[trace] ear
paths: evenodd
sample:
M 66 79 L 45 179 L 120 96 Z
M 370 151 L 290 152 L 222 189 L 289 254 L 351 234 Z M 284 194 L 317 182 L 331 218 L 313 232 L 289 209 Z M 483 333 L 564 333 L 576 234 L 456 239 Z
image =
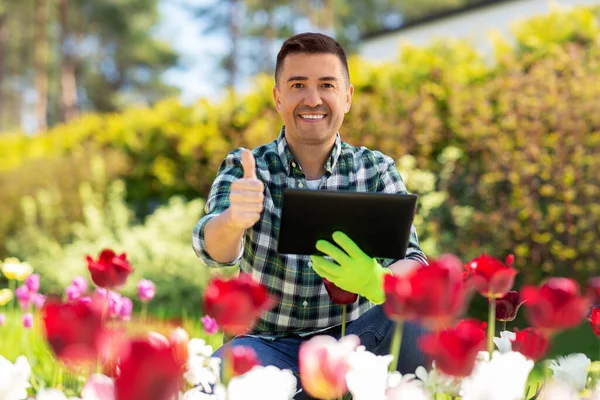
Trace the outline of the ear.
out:
M 280 96 L 279 91 L 276 85 L 273 88 L 273 96 L 275 104 L 275 106 L 278 112 L 280 112 L 281 105 L 280 100 Z
M 350 111 L 352 102 L 352 99 L 354 91 L 354 86 L 351 84 L 350 83 L 346 93 L 345 104 L 345 113 L 347 113 Z

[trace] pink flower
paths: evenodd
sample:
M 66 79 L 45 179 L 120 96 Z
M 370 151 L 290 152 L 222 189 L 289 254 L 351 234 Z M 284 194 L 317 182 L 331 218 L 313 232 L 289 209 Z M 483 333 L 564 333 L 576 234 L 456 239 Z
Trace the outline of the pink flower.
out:
M 122 297 L 120 294 L 116 292 L 110 291 L 108 295 L 108 308 L 109 314 L 110 316 L 115 318 L 119 316 L 120 316 L 121 309 L 122 305 Z
M 82 391 L 82 398 L 89 399 L 115 400 L 115 394 L 114 383 L 112 379 L 104 375 L 100 374 L 92 374 L 88 379 Z
M 69 302 L 73 302 L 81 297 L 82 293 L 78 287 L 72 284 L 68 286 L 67 286 L 65 290 L 66 295 Z
M 99 288 L 99 287 L 95 289 L 95 293 L 94 295 L 99 299 L 105 301 L 108 295 L 108 290 L 103 288 Z
M 122 297 L 118 316 L 120 320 L 125 321 L 129 321 L 131 318 L 133 308 L 133 304 L 131 300 L 127 297 Z
M 145 279 L 142 279 L 138 284 L 138 295 L 141 301 L 144 302 L 149 302 L 154 297 L 155 293 L 155 286 L 153 282 L 149 280 Z
M 210 315 L 206 315 L 201 318 L 201 322 L 203 323 L 205 331 L 210 335 L 215 333 L 218 331 L 219 327 L 215 319 L 209 316 Z
M 0 326 L 4 325 L 4 324 L 6 321 L 6 315 L 4 313 L 0 313 Z
M 25 281 L 25 284 L 31 293 L 36 293 L 39 291 L 40 285 L 40 278 L 39 274 L 32 274 L 27 277 Z
M 84 297 L 83 297 L 79 299 L 79 302 L 82 303 L 88 304 L 92 304 L 92 298 L 88 296 Z
M 81 276 L 78 276 L 74 278 L 71 285 L 79 289 L 80 293 L 86 293 L 88 289 L 88 284 L 86 278 L 85 278 Z
M 22 318 L 23 324 L 24 327 L 28 329 L 32 327 L 33 325 L 33 315 L 30 313 L 25 313 L 27 314 L 23 314 Z
M 44 308 L 43 307 L 44 305 L 46 300 L 45 296 L 39 293 L 33 293 L 31 297 L 31 300 L 34 306 L 38 309 Z
M 349 364 L 348 360 L 349 354 L 357 348 L 360 343 L 360 339 L 354 335 L 349 335 L 344 337 L 338 342 L 332 336 L 320 335 L 312 338 L 300 345 L 299 356 L 300 378 L 304 389 L 310 396 L 325 399 L 333 399 L 343 396 L 347 391 L 346 374 L 349 369 Z
M 15 294 L 18 300 L 21 309 L 24 311 L 28 310 L 30 306 L 31 296 L 31 295 L 27 286 L 24 285 L 19 287 L 15 290 Z

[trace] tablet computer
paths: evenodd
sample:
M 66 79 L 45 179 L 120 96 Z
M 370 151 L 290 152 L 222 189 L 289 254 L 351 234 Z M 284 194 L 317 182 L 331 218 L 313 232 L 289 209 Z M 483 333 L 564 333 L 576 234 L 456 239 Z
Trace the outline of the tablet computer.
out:
M 283 199 L 280 225 L 278 234 L 277 251 L 283 254 L 312 255 L 321 253 L 315 248 L 316 241 L 323 239 L 333 242 L 332 233 L 339 230 L 346 234 L 368 255 L 375 258 L 385 258 L 400 259 L 405 257 L 417 203 L 417 194 L 390 194 L 378 192 L 357 192 L 299 189 L 285 189 Z

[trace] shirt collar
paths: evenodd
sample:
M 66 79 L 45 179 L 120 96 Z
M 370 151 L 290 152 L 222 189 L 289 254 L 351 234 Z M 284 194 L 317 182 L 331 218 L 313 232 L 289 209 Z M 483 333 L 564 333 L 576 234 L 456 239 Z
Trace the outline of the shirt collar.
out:
M 284 167 L 287 174 L 291 174 L 292 167 L 291 163 L 295 161 L 287 143 L 285 136 L 285 126 L 283 126 L 277 140 L 277 147 L 280 159 Z M 338 131 L 336 133 L 336 139 L 331 153 L 324 166 L 326 171 L 331 174 L 337 163 L 340 155 L 341 154 L 342 144 L 341 138 Z

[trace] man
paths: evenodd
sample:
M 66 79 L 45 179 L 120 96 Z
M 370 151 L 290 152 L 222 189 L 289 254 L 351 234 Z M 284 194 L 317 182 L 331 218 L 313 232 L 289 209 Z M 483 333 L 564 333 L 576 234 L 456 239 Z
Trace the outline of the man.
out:
M 418 245 L 416 232 L 413 228 L 405 260 L 376 262 L 368 257 L 365 263 L 348 256 L 338 247 L 358 246 L 342 233 L 334 235 L 332 242 L 320 241 L 316 248 L 335 259 L 336 264 L 320 257 L 278 254 L 276 245 L 283 189 L 290 187 L 329 190 L 400 193 L 406 193 L 406 188 L 391 158 L 379 152 L 352 146 L 341 141 L 338 131 L 346 113 L 350 111 L 354 88 L 351 84 L 345 52 L 335 40 L 322 34 L 304 33 L 290 38 L 283 44 L 277 57 L 273 94 L 276 108 L 285 122 L 277 140 L 252 150 L 238 149 L 229 154 L 223 163 L 213 184 L 206 203 L 206 215 L 197 223 L 193 237 L 193 245 L 198 256 L 211 268 L 239 264 L 240 268 L 265 286 L 281 300 L 275 307 L 264 314 L 248 335 L 233 339 L 232 345 L 245 345 L 254 348 L 262 363 L 298 372 L 298 350 L 301 343 L 317 333 L 340 337 L 341 307 L 331 303 L 321 279 L 326 278 L 341 287 L 360 295 L 359 300 L 347 308 L 347 334 L 357 334 L 368 350 L 381 355 L 389 353 L 393 325 L 384 315 L 380 305 L 383 301 L 382 281 L 384 274 L 428 261 Z M 424 361 L 416 346 L 416 339 L 420 330 L 414 325 L 406 324 L 398 369 L 403 373 L 413 372 Z

